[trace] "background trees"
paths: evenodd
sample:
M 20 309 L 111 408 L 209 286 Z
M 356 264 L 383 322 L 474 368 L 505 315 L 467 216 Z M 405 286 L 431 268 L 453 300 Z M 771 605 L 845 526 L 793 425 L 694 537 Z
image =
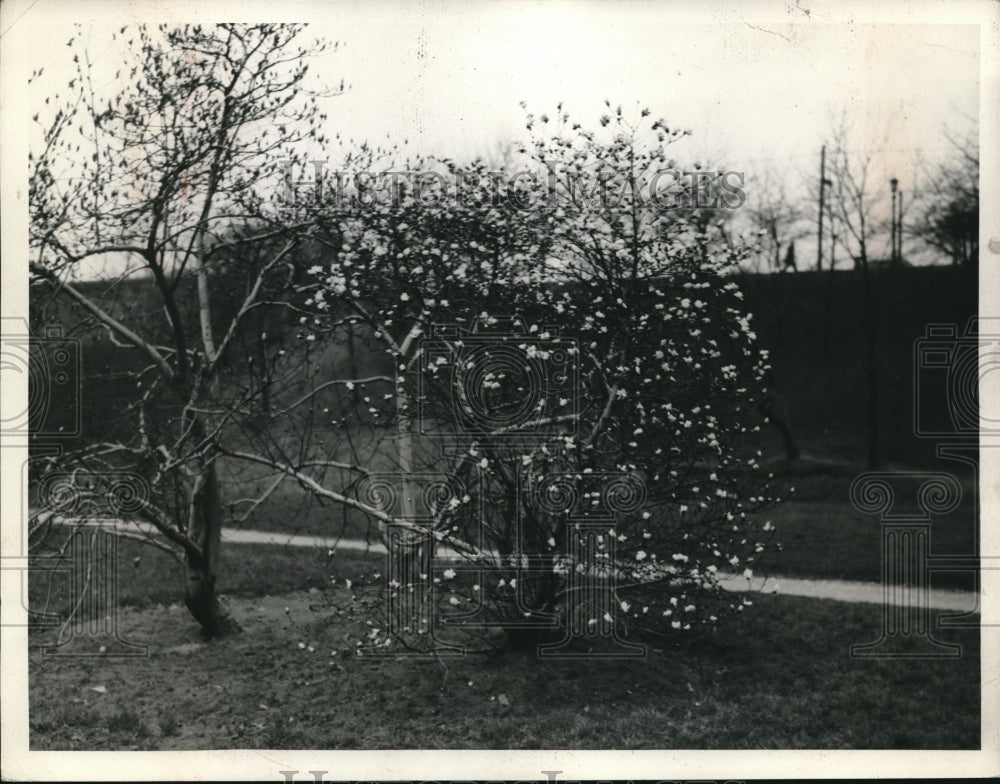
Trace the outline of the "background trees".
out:
M 979 145 L 974 132 L 954 134 L 944 130 L 944 135 L 950 146 L 948 159 L 929 170 L 925 178 L 915 219 L 907 228 L 919 239 L 948 258 L 955 265 L 978 268 L 979 207 Z

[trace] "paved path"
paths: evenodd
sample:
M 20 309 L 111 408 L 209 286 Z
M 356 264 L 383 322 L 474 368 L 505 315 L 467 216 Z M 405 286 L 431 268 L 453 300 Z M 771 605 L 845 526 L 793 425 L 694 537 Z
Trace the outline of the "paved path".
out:
M 884 600 L 882 584 L 837 580 L 820 580 L 771 576 L 766 579 L 755 576 L 750 580 L 738 575 L 730 575 L 720 580 L 720 585 L 727 590 L 737 592 L 749 591 L 834 600 L 857 603 L 881 604 Z M 296 547 L 326 548 L 331 550 L 385 554 L 387 549 L 381 544 L 357 539 L 338 539 L 331 537 L 311 536 L 227 528 L 222 531 L 222 541 L 237 544 L 265 544 Z M 976 593 L 935 589 L 929 592 L 929 606 L 934 609 L 961 612 L 979 610 Z M 151 526 L 131 524 L 145 533 L 154 533 L 155 529 Z M 444 549 L 443 555 L 454 554 Z M 889 601 L 900 598 L 898 594 Z
M 738 592 L 752 591 L 862 603 L 880 604 L 884 601 L 882 584 L 837 580 L 820 580 L 780 577 L 761 578 L 756 576 L 749 580 L 737 575 L 730 575 L 720 580 L 720 585 L 726 590 Z M 380 543 L 368 543 L 362 540 L 342 539 L 338 542 L 330 538 L 272 533 L 258 531 L 234 529 L 223 529 L 222 539 L 226 542 L 252 544 L 269 544 L 305 547 L 325 547 L 338 550 L 367 552 L 385 554 L 387 549 Z M 970 592 L 931 590 L 930 595 L 930 606 L 935 609 L 957 611 L 977 611 L 976 595 Z

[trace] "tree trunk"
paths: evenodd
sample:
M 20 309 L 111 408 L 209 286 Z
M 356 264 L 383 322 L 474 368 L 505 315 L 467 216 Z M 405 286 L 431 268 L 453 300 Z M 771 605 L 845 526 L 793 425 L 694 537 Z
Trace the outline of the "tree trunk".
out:
M 409 396 L 402 383 L 397 380 L 396 387 L 397 441 L 397 458 L 399 467 L 401 490 L 400 506 L 398 510 L 392 510 L 392 514 L 408 522 L 415 522 L 416 506 L 414 494 L 415 485 L 412 479 L 413 469 L 413 423 Z M 401 378 L 404 370 L 397 370 L 397 378 Z
M 867 455 L 867 465 L 869 471 L 879 468 L 880 458 L 879 431 L 879 402 L 877 368 L 877 346 L 876 307 L 875 294 L 869 269 L 865 245 L 861 244 L 861 269 L 864 292 L 866 345 L 865 352 L 865 368 L 867 392 L 867 426 L 868 432 Z
M 770 393 L 757 406 L 758 410 L 763 414 L 778 431 L 781 437 L 785 451 L 786 462 L 790 464 L 799 459 L 801 452 L 788 421 L 779 412 L 779 408 L 784 409 L 784 405 L 776 395 Z
M 832 236 L 830 251 L 830 264 L 829 271 L 821 282 L 824 293 L 824 311 L 823 330 L 822 353 L 824 358 L 829 358 L 831 349 L 833 295 L 836 277 L 835 266 L 836 234 Z
M 215 464 L 211 463 L 205 468 L 200 485 L 195 488 L 191 502 L 192 513 L 188 535 L 201 550 L 200 557 L 190 553 L 186 556 L 185 603 L 192 615 L 202 627 L 206 635 L 215 637 L 238 632 L 242 630 L 239 624 L 220 603 L 215 591 L 223 516 L 220 490 Z

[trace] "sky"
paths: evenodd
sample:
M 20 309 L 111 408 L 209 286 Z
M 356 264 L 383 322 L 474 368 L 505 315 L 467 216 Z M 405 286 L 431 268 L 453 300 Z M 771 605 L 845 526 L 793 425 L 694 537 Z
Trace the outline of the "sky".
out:
M 628 108 L 640 102 L 670 123 L 692 129 L 697 153 L 721 155 L 734 165 L 764 158 L 779 160 L 806 155 L 821 142 L 833 115 L 845 111 L 870 143 L 892 122 L 894 143 L 903 152 L 914 147 L 941 145 L 940 128 L 955 113 L 976 117 L 979 108 L 980 34 L 977 26 L 965 24 L 884 24 L 817 22 L 804 11 L 789 11 L 774 21 L 758 18 L 707 24 L 680 3 L 601 3 L 595 2 L 471 3 L 443 8 L 438 3 L 294 4 L 288 16 L 308 18 L 311 32 L 342 45 L 313 63 L 314 76 L 332 86 L 345 79 L 347 93 L 330 101 L 331 130 L 373 142 L 406 139 L 420 152 L 459 156 L 493 151 L 502 140 L 522 133 L 522 100 L 535 112 L 551 112 L 561 100 L 578 119 L 595 122 L 605 97 Z M 45 65 L 50 86 L 72 75 L 68 49 L 55 45 L 72 35 L 71 21 L 84 16 L 78 9 L 104 5 L 51 2 L 32 6 L 23 21 L 35 43 L 36 65 Z M 91 33 L 97 61 L 113 67 L 116 51 L 103 44 L 100 26 Z M 131 20 L 105 15 L 97 19 L 116 26 Z M 52 6 L 67 8 L 67 14 L 39 14 Z M 208 2 L 207 8 L 235 10 L 235 5 Z
M 813 154 L 828 128 L 831 114 L 857 118 L 866 141 L 876 141 L 883 123 L 893 121 L 895 143 L 901 148 L 941 144 L 940 129 L 950 113 L 979 114 L 979 29 L 958 25 L 739 24 L 676 23 L 666 11 L 651 12 L 646 5 L 585 4 L 531 5 L 527 13 L 513 15 L 499 5 L 449 18 L 406 15 L 378 22 L 346 16 L 326 25 L 345 48 L 329 58 L 331 74 L 343 76 L 351 89 L 335 102 L 333 121 L 352 135 L 383 133 L 420 149 L 450 155 L 488 151 L 502 138 L 520 135 L 523 123 L 522 99 L 534 112 L 553 111 L 560 100 L 580 119 L 593 123 L 602 111 L 604 97 L 628 107 L 640 102 L 670 123 L 692 129 L 696 153 L 721 155 L 734 167 L 761 158 L 780 160 Z
M 889 24 L 872 15 L 831 13 L 829 7 L 764 4 L 753 14 L 721 5 L 696 6 L 678 2 L 524 2 L 449 5 L 423 0 L 413 3 L 294 3 L 281 15 L 310 22 L 310 34 L 340 43 L 336 50 L 313 59 L 313 86 L 347 84 L 345 93 L 328 101 L 328 134 L 379 145 L 403 144 L 409 152 L 456 158 L 496 155 L 507 142 L 524 140 L 525 110 L 553 114 L 560 100 L 573 119 L 593 127 L 603 112 L 605 97 L 637 115 L 640 106 L 693 134 L 676 149 L 680 162 L 706 161 L 714 167 L 746 172 L 749 194 L 765 171 L 786 182 L 790 195 L 803 197 L 808 182 L 818 178 L 819 152 L 839 117 L 847 119 L 852 146 L 859 152 L 876 150 L 878 181 L 897 176 L 904 191 L 913 194 L 936 160 L 949 152 L 943 129 L 964 133 L 976 127 L 980 109 L 980 26 L 937 22 L 947 14 L 933 15 L 934 23 L 909 23 L 916 15 L 895 14 Z M 47 69 L 32 98 L 37 102 L 72 76 L 69 48 L 56 44 L 73 35 L 72 21 L 99 4 L 69 4 L 54 0 L 37 6 L 65 8 L 65 13 L 43 13 L 33 4 L 18 22 L 32 40 L 31 57 Z M 113 75 L 121 54 L 106 43 L 111 29 L 149 14 L 98 14 L 98 24 L 89 30 L 96 66 Z M 244 5 L 208 3 L 200 7 L 238 15 Z M 274 16 L 274 4 L 264 4 L 246 20 Z
M 778 18 L 715 23 L 678 21 L 677 4 L 531 4 L 515 15 L 502 5 L 477 6 L 455 18 L 415 13 L 360 20 L 348 14 L 325 25 L 346 46 L 330 59 L 329 73 L 342 76 L 351 88 L 333 103 L 332 121 L 341 134 L 377 141 L 408 140 L 410 149 L 456 157 L 491 153 L 507 139 L 524 139 L 524 110 L 553 113 L 561 100 L 574 118 L 594 127 L 607 99 L 635 112 L 640 105 L 693 134 L 678 147 L 683 159 L 707 161 L 718 167 L 745 172 L 749 195 L 765 171 L 785 182 L 790 197 L 806 200 L 807 182 L 818 177 L 820 150 L 841 115 L 846 119 L 851 143 L 859 154 L 876 151 L 875 178 L 883 185 L 886 216 L 889 208 L 888 179 L 896 176 L 904 192 L 911 197 L 939 159 L 951 151 L 942 130 L 963 133 L 975 129 L 980 101 L 980 31 L 976 25 L 817 23 L 801 12 Z M 808 237 L 799 241 L 799 258 L 814 258 L 815 242 Z M 915 246 L 907 256 L 926 262 Z

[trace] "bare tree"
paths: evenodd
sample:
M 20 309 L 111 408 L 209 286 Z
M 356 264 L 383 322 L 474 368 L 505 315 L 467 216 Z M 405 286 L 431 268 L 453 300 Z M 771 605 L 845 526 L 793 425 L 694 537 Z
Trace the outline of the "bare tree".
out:
M 978 263 L 979 217 L 979 147 L 975 131 L 955 133 L 946 130 L 942 132 L 950 145 L 950 154 L 947 159 L 928 171 L 923 179 L 925 183 L 917 205 L 915 220 L 904 227 L 910 234 L 951 260 L 952 264 L 974 268 Z
M 110 96 L 95 87 L 97 78 L 80 33 L 70 43 L 78 69 L 65 94 L 46 97 L 55 114 L 41 120 L 44 137 L 31 156 L 30 205 L 33 279 L 73 304 L 83 326 L 106 334 L 121 351 L 134 383 L 134 395 L 122 401 L 121 427 L 112 432 L 88 432 L 82 444 L 49 463 L 89 472 L 126 471 L 142 477 L 150 489 L 133 504 L 132 514 L 150 523 L 182 554 L 186 565 L 185 600 L 190 612 L 210 635 L 239 628 L 216 597 L 216 578 L 224 511 L 218 461 L 231 430 L 251 427 L 253 410 L 267 394 L 291 382 L 278 335 L 262 335 L 263 313 L 273 310 L 283 324 L 294 307 L 296 238 L 286 225 L 274 223 L 274 196 L 279 192 L 283 162 L 297 142 L 322 141 L 318 95 L 304 89 L 309 57 L 327 48 L 323 43 L 300 46 L 301 25 L 123 26 L 107 45 L 125 48 L 123 64 L 112 82 L 120 91 Z M 130 278 L 144 277 L 157 299 L 156 308 L 130 308 L 123 293 Z M 98 287 L 78 282 L 80 269 L 97 259 L 121 270 L 118 278 Z M 261 361 L 251 369 L 238 355 L 252 343 Z M 248 383 L 230 383 L 235 375 Z

